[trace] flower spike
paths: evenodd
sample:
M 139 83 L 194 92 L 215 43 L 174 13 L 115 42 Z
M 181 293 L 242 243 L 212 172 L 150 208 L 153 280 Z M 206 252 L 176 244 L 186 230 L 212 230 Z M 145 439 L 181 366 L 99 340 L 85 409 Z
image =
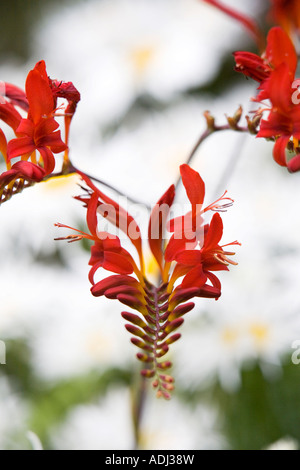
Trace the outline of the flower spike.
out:
M 92 285 L 91 292 L 96 297 L 104 296 L 110 299 L 115 299 L 136 312 L 122 312 L 122 316 L 125 321 L 125 329 L 131 334 L 131 343 L 141 351 L 136 354 L 137 359 L 144 364 L 140 375 L 150 379 L 158 397 L 170 398 L 174 380 L 172 376 L 165 373 L 173 365 L 167 356 L 171 345 L 182 337 L 177 331 L 184 321 L 182 317 L 192 310 L 195 304 L 189 300 L 196 297 L 218 299 L 221 294 L 221 284 L 214 271 L 228 271 L 229 264 L 237 264 L 228 258 L 235 253 L 223 250 L 227 245 L 220 245 L 223 232 L 223 224 L 219 212 L 223 206 L 219 203 L 223 198 L 232 202 L 230 198 L 221 197 L 218 201 L 204 208 L 205 185 L 199 174 L 187 165 L 182 165 L 180 169 L 184 186 L 191 204 L 191 211 L 183 217 L 166 222 L 175 194 L 175 189 L 173 184 L 158 201 L 151 213 L 148 228 L 148 235 L 150 248 L 161 270 L 161 275 L 157 285 L 150 283 L 146 276 L 143 263 L 141 232 L 133 218 L 115 202 L 98 189 L 86 176 L 82 175 L 87 187 L 84 195 L 75 198 L 83 203 L 87 210 L 87 223 L 90 234 L 74 229 L 76 233 L 65 237 L 66 241 L 74 241 L 84 237 L 94 241 L 91 251 L 89 279 Z M 109 204 L 117 214 L 117 218 L 109 220 L 120 230 L 126 233 L 139 253 L 139 266 L 134 260 L 130 253 L 122 247 L 121 240 L 115 235 L 101 232 L 97 229 L 98 219 L 105 218 L 110 209 Z M 96 273 L 101 268 L 115 273 L 97 282 L 94 278 Z M 174 233 L 165 247 L 163 240 L 165 225 Z M 204 225 L 202 215 L 210 210 L 215 212 L 209 224 Z M 136 241 L 129 232 L 129 224 L 134 224 L 139 237 Z M 182 226 L 178 225 L 180 220 L 188 222 Z M 60 227 L 67 227 L 62 224 L 56 224 Z

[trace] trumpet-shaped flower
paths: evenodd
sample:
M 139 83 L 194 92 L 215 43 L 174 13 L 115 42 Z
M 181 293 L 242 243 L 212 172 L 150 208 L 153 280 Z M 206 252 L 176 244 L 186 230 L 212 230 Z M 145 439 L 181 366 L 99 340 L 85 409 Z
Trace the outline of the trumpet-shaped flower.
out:
M 25 86 L 25 92 L 12 84 L 5 83 L 5 95 L 4 102 L 0 104 L 0 118 L 13 129 L 16 137 L 7 142 L 2 129 L 0 135 L 0 149 L 7 164 L 7 171 L 0 175 L 0 189 L 1 201 L 8 199 L 11 195 L 21 190 L 24 186 L 40 181 L 46 176 L 51 174 L 55 167 L 55 154 L 65 151 L 65 164 L 68 159 L 67 146 L 70 122 L 80 99 L 80 94 L 71 82 L 65 83 L 50 79 L 47 74 L 45 62 L 41 59 L 28 74 Z M 69 102 L 65 112 L 65 142 L 62 140 L 58 122 L 55 120 L 55 116 L 58 96 L 64 98 Z M 23 119 L 16 106 L 27 112 L 27 117 Z M 22 159 L 13 164 L 12 160 L 18 157 Z

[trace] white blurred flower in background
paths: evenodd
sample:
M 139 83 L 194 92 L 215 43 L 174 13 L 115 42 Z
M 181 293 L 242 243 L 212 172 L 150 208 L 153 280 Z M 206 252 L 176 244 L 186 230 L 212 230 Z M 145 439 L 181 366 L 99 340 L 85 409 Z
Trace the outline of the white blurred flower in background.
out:
M 121 389 L 117 391 L 109 391 L 106 397 L 92 404 L 79 406 L 74 408 L 66 419 L 65 423 L 53 432 L 53 444 L 55 449 L 60 450 L 95 450 L 132 449 L 134 445 L 133 434 L 130 410 L 130 396 L 127 390 Z
M 145 407 L 141 423 L 141 449 L 183 449 L 187 450 L 192 449 L 209 450 L 226 448 L 226 441 L 222 435 L 219 428 L 219 418 L 215 409 L 205 404 L 198 404 L 190 408 L 184 407 L 180 401 L 174 396 L 171 401 L 167 402 L 155 399 L 155 395 L 149 394 Z
M 0 449 L 2 450 L 6 448 L 16 448 L 17 446 L 16 442 L 14 442 L 14 436 L 16 432 L 25 432 L 26 428 L 27 409 L 26 404 L 22 399 L 21 394 L 20 394 L 13 390 L 5 377 L 0 377 L 0 391 L 1 403 L 6 405 L 4 406 L 0 406 Z
M 212 8 L 196 0 L 110 0 L 96 1 L 91 0 L 74 6 L 61 8 L 43 23 L 40 23 L 40 31 L 33 41 L 35 57 L 43 55 L 51 71 L 59 73 L 66 80 L 73 80 L 82 93 L 81 117 L 90 127 L 96 122 L 99 127 L 119 118 L 139 95 L 146 94 L 163 101 L 167 101 L 189 88 L 198 86 L 209 81 L 217 71 L 219 62 L 225 52 L 231 52 L 236 42 L 236 35 L 241 33 L 240 26 Z M 222 29 L 223 35 L 215 34 Z

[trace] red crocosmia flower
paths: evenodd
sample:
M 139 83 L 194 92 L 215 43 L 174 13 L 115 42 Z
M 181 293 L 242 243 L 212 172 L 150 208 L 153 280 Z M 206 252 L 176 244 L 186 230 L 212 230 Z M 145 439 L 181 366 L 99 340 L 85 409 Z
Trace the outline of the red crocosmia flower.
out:
M 204 243 L 200 250 L 186 250 L 177 254 L 175 260 L 180 264 L 189 267 L 189 271 L 185 276 L 181 284 L 183 288 L 185 288 L 197 285 L 200 287 L 209 279 L 214 287 L 221 289 L 221 285 L 219 279 L 210 271 L 228 270 L 228 265 L 231 264 L 235 265 L 238 264 L 228 258 L 229 255 L 234 255 L 235 253 L 222 250 L 226 245 L 221 246 L 219 243 L 222 237 L 223 231 L 223 223 L 219 213 L 215 213 L 210 224 L 205 226 L 204 231 Z M 240 244 L 236 241 L 229 244 L 230 245 Z
M 271 8 L 269 14 L 270 18 L 276 23 L 281 25 L 287 33 L 292 34 L 294 30 L 300 30 L 300 7 L 299 0 L 270 0 L 271 4 Z
M 252 53 L 242 51 L 238 51 L 234 53 L 236 64 L 235 70 L 244 74 L 244 75 L 252 78 L 260 83 L 258 88 L 260 92 L 254 101 L 260 101 L 269 98 L 269 93 L 268 89 L 269 79 L 273 71 L 280 67 L 283 63 L 287 65 L 291 81 L 294 79 L 298 61 L 294 45 L 287 34 L 279 27 L 274 27 L 268 32 L 266 49 L 261 57 Z
M 54 110 L 54 100 L 46 72 L 44 60 L 37 63 L 34 69 L 29 72 L 26 82 L 26 94 L 29 104 L 28 119 L 22 119 L 16 131 L 18 138 L 11 140 L 8 144 L 7 151 L 9 160 L 19 156 L 24 156 L 27 160 L 36 150 L 40 153 L 43 163 L 43 167 L 46 175 L 50 174 L 54 169 L 55 165 L 55 161 L 53 153 L 58 153 L 64 151 L 67 147 L 65 143 L 61 140 L 60 131 L 55 130 L 60 126 L 53 117 Z
M 49 79 L 49 84 L 51 88 L 53 97 L 55 101 L 55 106 L 56 108 L 57 98 L 63 98 L 68 101 L 68 105 L 64 111 L 65 133 L 65 141 L 68 145 L 70 127 L 71 121 L 76 110 L 77 105 L 81 98 L 80 94 L 73 84 L 72 82 L 64 82 L 56 80 Z M 69 163 L 68 149 L 66 149 L 64 159 L 64 165 Z
M 98 214 L 113 224 L 120 230 L 126 234 L 136 249 L 138 254 L 140 263 L 143 271 L 144 267 L 144 263 L 142 249 L 142 243 L 141 230 L 133 217 L 123 208 L 121 206 L 98 189 L 84 173 L 78 171 L 78 173 L 86 183 L 89 189 L 86 191 L 87 195 L 76 197 L 76 198 L 84 203 L 87 208 L 87 221 L 89 229 L 95 236 L 97 233 L 97 226 Z
M 292 89 L 289 69 L 286 64 L 281 64 L 272 74 L 269 80 L 268 89 L 269 97 L 271 104 L 271 109 L 267 120 L 261 120 L 260 129 L 256 137 L 272 138 L 276 140 L 273 151 L 273 155 L 275 160 L 279 165 L 287 167 L 292 172 L 300 170 L 300 158 L 298 154 L 288 161 L 286 154 L 286 150 L 291 138 L 296 139 L 296 147 L 298 147 L 298 139 L 300 139 L 300 109 L 298 104 L 294 104 L 292 100 L 292 94 L 296 91 Z M 292 144 L 295 144 L 293 139 Z
M 217 200 L 213 203 L 203 208 L 205 192 L 205 185 L 198 172 L 197 172 L 184 163 L 180 166 L 180 170 L 182 181 L 191 205 L 191 211 L 183 216 L 170 220 L 168 227 L 169 232 L 174 232 L 165 250 L 165 258 L 168 263 L 175 259 L 177 253 L 187 248 L 194 249 L 198 244 L 202 244 L 204 235 L 203 218 L 204 213 L 210 210 L 224 211 L 233 204 L 233 200 L 225 196 L 226 192 Z
M 127 322 L 124 327 L 132 335 L 131 342 L 143 352 L 137 353 L 137 358 L 148 366 L 141 371 L 142 375 L 153 379 L 153 385 L 157 390 L 157 395 L 170 399 L 170 392 L 173 388 L 173 378 L 164 372 L 172 365 L 170 361 L 162 359 L 168 352 L 170 344 L 178 340 L 181 335 L 175 331 L 183 322 L 183 316 L 194 307 L 194 302 L 186 302 L 195 297 L 219 299 L 221 292 L 221 283 L 213 271 L 228 270 L 229 263 L 236 264 L 226 257 L 233 254 L 224 250 L 225 245 L 220 245 L 223 229 L 221 217 L 217 212 L 209 223 L 202 227 L 203 236 L 199 238 L 200 227 L 203 223 L 202 215 L 209 210 L 221 211 L 232 204 L 232 200 L 223 196 L 219 200 L 203 209 L 205 186 L 199 174 L 187 165 L 182 165 L 180 169 L 184 186 L 191 204 L 191 211 L 184 216 L 167 222 L 168 215 L 175 196 L 175 189 L 173 185 L 162 196 L 151 212 L 148 228 L 148 239 L 151 251 L 160 268 L 160 278 L 156 286 L 148 281 L 144 266 L 141 232 L 135 220 L 116 202 L 109 198 L 92 183 L 86 175 L 80 174 L 87 185 L 84 195 L 76 197 L 87 209 L 86 219 L 90 234 L 76 230 L 76 234 L 65 237 L 69 242 L 84 238 L 94 241 L 91 251 L 89 279 L 92 285 L 91 292 L 96 297 L 105 296 L 110 299 L 116 299 L 123 304 L 137 311 L 138 315 L 131 312 L 122 312 L 122 316 Z M 98 222 L 102 219 L 109 220 L 118 229 L 126 234 L 138 255 L 138 261 L 122 247 L 121 240 L 115 235 L 98 230 Z M 179 221 L 188 221 L 194 243 L 186 249 L 185 240 L 185 226 L 179 228 Z M 97 282 L 93 279 L 99 267 L 116 273 Z M 164 240 L 168 224 L 174 233 L 167 244 Z M 181 235 L 184 239 L 174 240 L 175 235 Z M 183 276 L 181 284 L 175 282 Z M 56 226 L 70 228 L 60 223 Z

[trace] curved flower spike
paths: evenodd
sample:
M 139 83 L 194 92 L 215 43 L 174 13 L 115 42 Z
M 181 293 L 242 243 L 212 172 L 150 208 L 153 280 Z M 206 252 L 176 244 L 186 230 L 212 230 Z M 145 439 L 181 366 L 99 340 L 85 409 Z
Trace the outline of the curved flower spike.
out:
M 153 379 L 152 384 L 157 391 L 157 396 L 168 399 L 173 388 L 174 379 L 165 372 L 173 365 L 170 361 L 165 359 L 171 345 L 181 337 L 180 333 L 175 332 L 183 323 L 183 316 L 194 308 L 194 302 L 187 302 L 194 297 L 219 299 L 221 292 L 221 284 L 214 271 L 228 270 L 228 264 L 236 264 L 227 257 L 235 254 L 224 250 L 225 245 L 220 245 L 223 232 L 223 224 L 219 212 L 214 214 L 210 223 L 203 226 L 202 214 L 211 210 L 220 211 L 232 204 L 232 199 L 223 196 L 212 204 L 203 208 L 205 185 L 199 174 L 187 165 L 182 165 L 180 169 L 184 186 L 191 204 L 192 211 L 180 219 L 192 221 L 191 229 L 194 242 L 186 246 L 186 235 L 176 219 L 168 223 L 174 232 L 167 246 L 164 246 L 163 239 L 167 223 L 167 217 L 175 195 L 175 189 L 173 185 L 165 192 L 151 212 L 148 228 L 148 236 L 150 248 L 161 270 L 161 279 L 156 286 L 149 282 L 144 271 L 143 262 L 141 233 L 136 222 L 125 210 L 99 190 L 85 175 L 81 175 L 87 185 L 86 194 L 75 198 L 83 203 L 87 210 L 87 222 L 90 234 L 73 229 L 77 232 L 64 238 L 70 242 L 84 237 L 94 241 L 91 251 L 89 279 L 92 285 L 91 292 L 96 297 L 104 296 L 110 299 L 115 299 L 138 313 L 122 312 L 122 316 L 127 322 L 124 327 L 132 335 L 131 343 L 139 349 L 136 357 L 145 365 L 141 372 L 142 376 Z M 97 227 L 99 217 L 109 219 L 119 229 L 126 233 L 139 253 L 140 265 L 135 264 L 133 257 L 122 247 L 120 238 L 106 232 L 100 232 Z M 94 276 L 99 267 L 116 273 L 95 283 Z M 131 238 L 129 224 L 134 224 L 138 239 Z M 110 206 L 118 214 L 114 221 L 110 214 Z M 201 244 L 198 235 L 201 227 L 203 237 Z M 174 285 L 179 278 L 183 278 L 181 284 Z M 70 228 L 60 223 L 56 226 Z M 182 237 L 176 240 L 174 235 Z

